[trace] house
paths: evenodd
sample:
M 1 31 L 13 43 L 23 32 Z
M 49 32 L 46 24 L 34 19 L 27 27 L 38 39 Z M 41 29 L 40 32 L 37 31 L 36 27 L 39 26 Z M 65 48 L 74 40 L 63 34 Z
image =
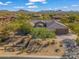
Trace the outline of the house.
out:
M 0 21 L 11 21 L 17 18 L 13 16 L 0 16 Z
M 16 19 L 16 15 L 7 15 L 5 16 L 0 16 L 0 21 L 11 21 L 15 19 Z
M 32 23 L 34 27 L 44 27 L 49 29 L 50 30 L 54 30 L 57 35 L 59 35 L 68 34 L 69 32 L 69 31 L 68 27 L 61 23 L 57 21 L 53 20 L 54 21 L 50 20 L 32 20 Z
M 4 21 L 6 18 L 7 17 L 1 16 L 0 17 L 0 21 Z
M 53 16 L 52 18 L 56 20 L 62 19 L 61 18 L 61 16 Z

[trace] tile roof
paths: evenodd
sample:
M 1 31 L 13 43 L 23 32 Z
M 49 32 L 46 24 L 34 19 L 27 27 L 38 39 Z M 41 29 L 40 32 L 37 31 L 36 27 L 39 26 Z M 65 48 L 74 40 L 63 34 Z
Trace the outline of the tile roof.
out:
M 38 22 L 44 22 L 47 26 L 48 29 L 64 29 L 68 27 L 63 24 L 59 22 L 54 20 L 55 21 L 49 20 L 32 20 L 32 21 L 34 24 Z

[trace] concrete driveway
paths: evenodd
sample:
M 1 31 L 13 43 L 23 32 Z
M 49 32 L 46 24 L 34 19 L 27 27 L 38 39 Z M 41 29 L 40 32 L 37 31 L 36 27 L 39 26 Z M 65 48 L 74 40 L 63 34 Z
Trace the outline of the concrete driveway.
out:
M 68 34 L 64 35 L 57 35 L 56 38 L 60 40 L 69 39 L 75 39 L 73 40 L 77 39 L 77 35 L 73 34 Z

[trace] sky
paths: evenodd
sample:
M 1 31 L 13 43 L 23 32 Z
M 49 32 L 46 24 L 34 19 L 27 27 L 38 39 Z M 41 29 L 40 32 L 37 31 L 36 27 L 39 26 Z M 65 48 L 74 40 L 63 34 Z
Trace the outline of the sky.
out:
M 79 0 L 0 0 L 0 10 L 7 10 L 14 11 L 22 9 L 31 11 L 35 11 L 46 10 L 58 10 L 69 11 L 73 10 L 74 11 L 79 11 Z

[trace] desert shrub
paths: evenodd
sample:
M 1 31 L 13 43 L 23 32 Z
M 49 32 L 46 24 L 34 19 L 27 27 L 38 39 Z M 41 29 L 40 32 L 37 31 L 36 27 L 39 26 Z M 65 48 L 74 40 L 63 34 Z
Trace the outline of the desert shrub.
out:
M 55 49 L 55 52 L 59 52 L 61 50 L 59 49 Z
M 54 45 L 56 43 L 55 40 L 52 40 L 51 44 Z
M 0 28 L 2 29 L 0 32 L 1 32 L 0 35 L 0 42 L 2 42 L 6 40 L 7 40 L 10 35 L 10 31 L 11 32 L 16 28 L 18 27 L 14 25 L 16 25 L 16 23 L 10 22 L 9 23 L 3 24 L 4 25 Z
M 77 23 L 71 23 L 68 25 L 71 30 L 78 35 L 79 35 L 79 24 Z
M 25 35 L 30 33 L 32 28 L 32 27 L 29 22 L 19 21 L 20 20 L 16 21 L 18 20 L 14 21 L 8 23 L 4 25 L 2 31 L 1 29 L 0 39 L 1 41 L 7 38 L 11 35 L 17 34 L 20 35 Z
M 2 27 L 5 27 L 1 30 L 3 31 L 4 29 L 4 31 L 13 32 L 18 29 L 21 25 L 21 23 L 17 21 L 14 21 L 10 22 L 6 24 Z
M 48 38 L 54 38 L 55 36 L 55 35 L 54 31 L 49 31 L 48 29 L 44 28 L 33 28 L 31 32 L 31 33 L 34 39 L 35 38 L 39 38 L 43 39 Z
M 3 29 L 0 35 L 0 42 L 4 42 L 5 41 L 9 38 L 9 34 L 11 34 L 5 29 Z
M 10 32 L 14 32 L 15 33 L 16 31 L 16 34 L 23 34 L 24 35 L 30 33 L 32 28 L 31 24 L 28 22 L 26 22 L 21 20 L 18 20 L 11 22 L 6 25 L 5 27 L 6 31 Z
M 58 46 L 63 47 L 63 45 L 61 44 Z
M 19 28 L 17 29 L 17 33 L 20 34 L 24 35 L 29 34 L 30 34 L 30 33 L 32 29 L 32 27 L 30 23 L 28 22 L 21 24 Z
M 76 43 L 79 47 L 79 39 L 77 37 L 76 42 Z

